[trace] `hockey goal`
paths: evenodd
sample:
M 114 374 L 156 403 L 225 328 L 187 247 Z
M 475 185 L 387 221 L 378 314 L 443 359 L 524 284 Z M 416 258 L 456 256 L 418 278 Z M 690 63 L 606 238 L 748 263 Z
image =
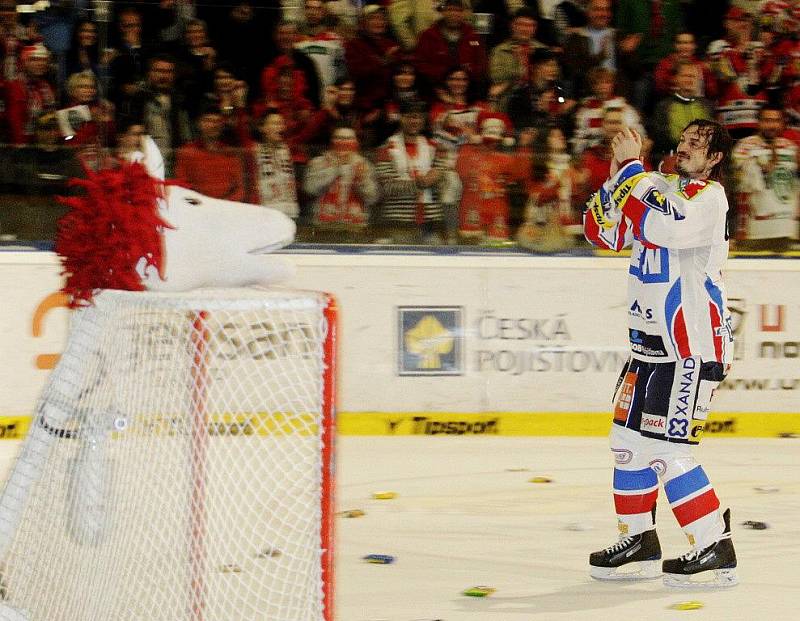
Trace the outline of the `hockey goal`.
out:
M 0 497 L 0 621 L 332 621 L 332 517 L 333 487 L 335 304 L 326 293 L 247 289 L 173 294 L 105 291 L 96 296 L 94 305 L 74 313 L 67 346 L 40 399 L 32 424 Z

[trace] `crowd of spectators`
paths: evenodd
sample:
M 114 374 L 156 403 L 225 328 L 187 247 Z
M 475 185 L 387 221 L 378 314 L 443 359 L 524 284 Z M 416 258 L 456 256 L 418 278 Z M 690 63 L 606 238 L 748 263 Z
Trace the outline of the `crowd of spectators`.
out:
M 233 0 L 51 1 L 47 7 L 0 0 L 0 173 L 0 232 L 26 239 L 51 237 L 60 211 L 53 198 L 83 167 L 116 166 L 149 134 L 163 153 L 168 175 L 209 196 L 276 207 L 298 221 L 301 240 L 323 242 L 437 244 L 512 244 L 546 252 L 579 244 L 582 205 L 608 174 L 611 138 L 625 125 L 644 135 L 646 166 L 670 173 L 674 160 L 671 152 L 683 127 L 693 118 L 718 118 L 738 142 L 727 188 L 733 209 L 732 236 L 742 247 L 787 249 L 798 239 L 798 150 L 800 146 L 800 0 Z

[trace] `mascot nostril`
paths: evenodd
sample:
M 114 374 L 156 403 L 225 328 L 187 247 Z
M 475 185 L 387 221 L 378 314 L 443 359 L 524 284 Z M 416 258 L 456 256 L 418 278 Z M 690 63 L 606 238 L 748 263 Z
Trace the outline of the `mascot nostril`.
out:
M 163 160 L 151 139 L 146 138 L 144 153 L 117 169 L 87 172 L 87 178 L 72 182 L 84 190 L 83 195 L 62 199 L 72 210 L 60 221 L 55 250 L 61 256 L 66 283 L 64 291 L 71 296 L 73 307 L 90 303 L 94 291 L 104 289 L 167 291 L 185 291 L 198 288 L 236 287 L 273 284 L 291 276 L 293 272 L 288 262 L 274 256 L 264 256 L 291 243 L 296 233 L 295 223 L 280 211 L 266 207 L 212 198 L 163 180 Z

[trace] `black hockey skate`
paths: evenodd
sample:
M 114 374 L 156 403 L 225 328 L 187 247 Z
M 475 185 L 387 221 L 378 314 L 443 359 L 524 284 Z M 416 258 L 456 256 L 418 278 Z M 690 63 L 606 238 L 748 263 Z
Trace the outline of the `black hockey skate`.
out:
M 589 560 L 591 577 L 598 580 L 647 580 L 656 578 L 661 575 L 659 564 L 661 557 L 661 547 L 655 529 L 638 534 L 621 537 L 617 543 L 603 550 L 590 554 Z
M 734 586 L 739 583 L 736 570 L 737 562 L 735 551 L 731 540 L 730 521 L 730 510 L 728 509 L 723 513 L 724 531 L 721 539 L 714 543 L 701 549 L 694 549 L 676 559 L 665 560 L 662 566 L 665 586 L 677 588 L 724 588 Z M 704 578 L 710 575 L 704 572 L 713 572 L 713 580 L 693 580 L 693 576 L 702 574 Z

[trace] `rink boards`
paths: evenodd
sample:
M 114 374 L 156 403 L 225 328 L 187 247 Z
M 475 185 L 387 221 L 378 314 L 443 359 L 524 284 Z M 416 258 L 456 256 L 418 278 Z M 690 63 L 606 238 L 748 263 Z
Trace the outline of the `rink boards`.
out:
M 342 434 L 385 435 L 602 435 L 608 429 L 611 392 L 626 356 L 627 258 L 537 256 L 514 254 L 452 254 L 292 251 L 284 255 L 299 268 L 289 287 L 329 291 L 337 297 L 340 310 L 339 379 L 339 429 Z M 787 259 L 732 259 L 725 274 L 737 345 L 736 357 L 731 373 L 716 393 L 708 432 L 721 435 L 764 436 L 800 433 L 800 262 Z M 0 387 L 0 436 L 19 437 L 50 369 L 64 344 L 67 314 L 57 293 L 60 283 L 58 262 L 47 252 L 4 252 L 0 254 L 0 290 L 5 298 L 0 313 L 2 360 Z

